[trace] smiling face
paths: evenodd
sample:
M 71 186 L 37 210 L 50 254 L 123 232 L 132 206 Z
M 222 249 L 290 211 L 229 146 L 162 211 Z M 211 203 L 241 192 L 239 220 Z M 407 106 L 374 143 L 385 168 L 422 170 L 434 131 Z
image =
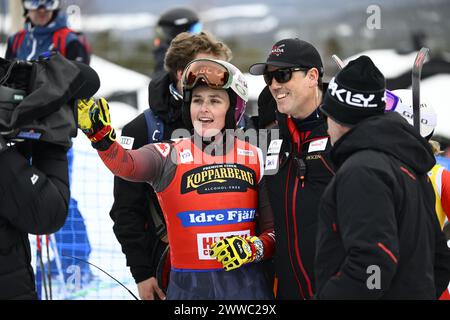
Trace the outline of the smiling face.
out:
M 217 135 L 225 126 L 225 122 L 226 114 L 230 104 L 228 93 L 222 89 L 218 90 L 212 89 L 204 85 L 201 85 L 193 89 L 190 108 L 191 118 L 196 133 L 203 137 L 209 138 Z
M 46 26 L 52 19 L 54 11 L 49 11 L 44 8 L 40 8 L 36 10 L 29 10 L 28 12 L 28 16 L 34 26 Z
M 317 107 L 320 102 L 320 95 L 317 84 L 318 78 L 318 70 L 314 68 L 306 72 L 304 71 L 295 71 L 292 73 L 292 77 L 287 83 L 280 83 L 273 79 L 269 89 L 277 104 L 277 108 L 280 113 L 286 114 L 298 119 L 303 119 L 310 115 Z M 279 68 L 269 65 L 268 70 L 269 72 L 277 70 Z

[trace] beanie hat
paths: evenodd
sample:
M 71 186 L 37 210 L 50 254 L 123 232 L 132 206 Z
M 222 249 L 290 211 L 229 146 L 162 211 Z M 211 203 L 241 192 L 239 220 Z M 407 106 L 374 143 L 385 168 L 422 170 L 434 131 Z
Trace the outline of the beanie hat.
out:
M 385 78 L 369 57 L 365 56 L 360 57 L 348 63 L 330 82 L 323 102 L 320 108 L 325 115 L 342 124 L 354 125 L 368 117 L 383 114 L 385 109 Z

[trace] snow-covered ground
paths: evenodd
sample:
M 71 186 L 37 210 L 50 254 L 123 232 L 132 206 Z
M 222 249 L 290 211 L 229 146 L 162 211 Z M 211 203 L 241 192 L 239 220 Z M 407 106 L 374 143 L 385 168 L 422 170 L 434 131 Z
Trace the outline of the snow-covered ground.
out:
M 95 97 L 108 97 L 115 94 L 122 93 L 135 93 L 137 96 L 137 108 L 122 102 L 113 101 L 109 101 L 111 113 L 112 125 L 116 128 L 121 128 L 148 107 L 148 86 L 150 78 L 137 72 L 125 68 L 94 55 L 93 54 L 90 65 L 98 74 L 100 79 L 101 85 Z
M 126 263 L 124 255 L 112 229 L 113 224 L 109 214 L 113 201 L 113 175 L 102 162 L 97 153 L 91 146 L 90 142 L 80 131 L 78 137 L 74 139 L 74 159 L 71 191 L 72 197 L 78 201 L 79 209 L 85 220 L 87 231 L 92 249 L 89 262 L 93 263 L 106 271 L 119 280 L 137 295 L 136 286 Z M 107 276 L 95 268 L 91 268 L 98 280 L 91 289 L 79 292 L 79 298 L 90 299 L 128 299 L 132 298 L 126 290 Z
M 125 257 L 113 232 L 113 224 L 109 214 L 113 201 L 113 176 L 100 159 L 96 151 L 92 148 L 90 142 L 80 131 L 78 136 L 73 141 L 73 150 L 74 154 L 72 172 L 71 197 L 78 202 L 78 208 L 84 220 L 91 248 L 89 259 L 90 263 L 106 271 L 128 288 L 137 296 L 137 289 L 126 263 Z M 74 289 L 74 279 L 67 278 L 65 282 L 55 277 L 52 284 L 53 299 L 66 299 L 75 300 L 79 299 L 94 300 L 113 300 L 134 299 L 127 291 L 116 282 L 98 269 L 91 267 L 94 277 L 92 281 L 86 286 L 82 286 Z M 30 241 L 32 245 L 33 259 L 32 265 L 36 268 L 36 252 L 35 248 L 36 236 L 30 236 Z M 60 271 L 67 275 L 72 272 L 69 268 Z M 74 230 L 74 236 L 84 230 Z M 51 251 L 51 260 L 55 259 L 54 251 Z M 44 263 L 48 260 L 44 253 Z M 40 296 L 44 297 L 43 289 Z M 76 252 L 70 254 L 76 257 Z

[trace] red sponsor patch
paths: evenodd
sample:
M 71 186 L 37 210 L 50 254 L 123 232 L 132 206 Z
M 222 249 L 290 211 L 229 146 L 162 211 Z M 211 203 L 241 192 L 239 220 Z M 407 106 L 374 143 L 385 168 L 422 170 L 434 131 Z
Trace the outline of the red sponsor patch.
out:
M 158 144 L 154 144 L 155 148 L 159 151 L 164 158 L 168 156 L 170 152 L 170 145 L 166 143 L 156 143 Z
M 251 236 L 250 230 L 241 230 L 241 231 L 214 233 L 203 234 L 201 233 L 197 234 L 198 256 L 200 260 L 215 260 L 210 255 L 210 249 L 213 244 L 227 237 L 232 236 L 239 236 L 245 238 Z

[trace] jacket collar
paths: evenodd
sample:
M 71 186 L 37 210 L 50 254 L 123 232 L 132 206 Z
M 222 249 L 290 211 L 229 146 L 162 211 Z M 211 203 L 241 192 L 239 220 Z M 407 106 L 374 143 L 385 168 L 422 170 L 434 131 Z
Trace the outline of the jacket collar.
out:
M 172 80 L 168 72 L 164 72 L 159 76 L 151 80 L 148 88 L 149 94 L 149 105 L 153 112 L 159 116 L 164 122 L 169 123 L 181 122 L 181 115 L 182 99 L 179 99 L 179 94 L 175 88 L 171 89 L 171 85 L 173 86 Z

